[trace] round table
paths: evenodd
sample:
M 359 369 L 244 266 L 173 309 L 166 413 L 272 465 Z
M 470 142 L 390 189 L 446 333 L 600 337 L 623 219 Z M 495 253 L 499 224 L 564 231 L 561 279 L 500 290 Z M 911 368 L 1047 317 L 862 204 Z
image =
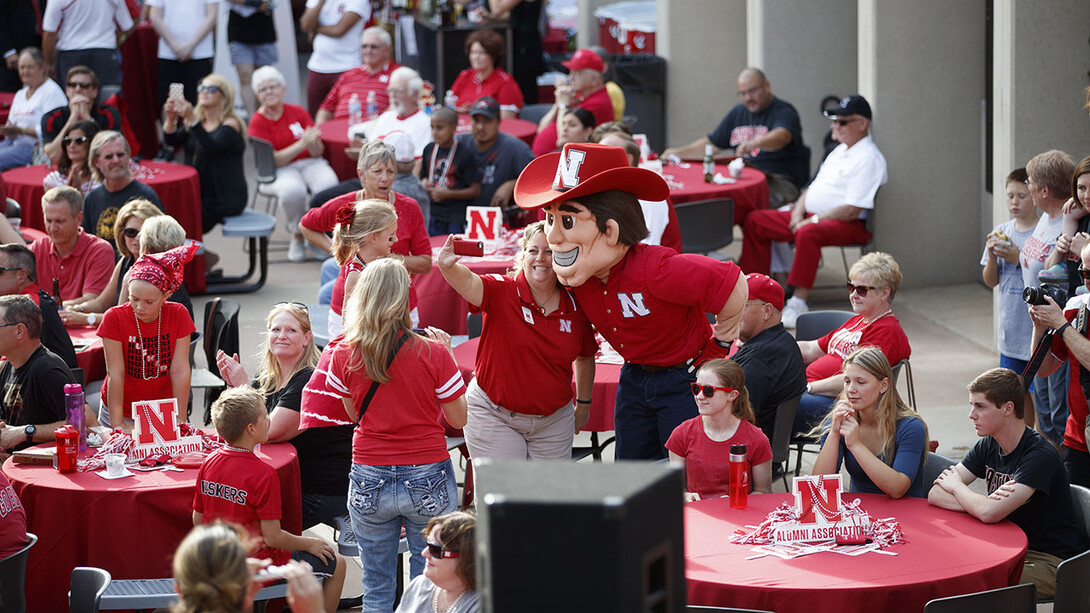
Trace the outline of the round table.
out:
M 325 146 L 324 156 L 341 180 L 357 179 L 356 166 L 356 161 L 345 155 L 344 150 L 349 145 L 348 128 L 349 124 L 347 119 L 334 119 L 323 123 L 320 127 L 322 134 L 322 141 Z M 516 118 L 501 119 L 500 130 L 516 137 L 530 145 L 537 131 L 537 124 L 529 121 Z M 468 115 L 460 114 L 457 133 L 469 133 L 472 128 L 472 121 Z
M 862 508 L 876 518 L 897 518 L 908 541 L 886 549 L 897 556 L 868 553 L 854 557 L 826 552 L 785 560 L 770 556 L 746 561 L 753 553 L 750 546 L 729 543 L 729 537 L 740 527 L 759 524 L 771 510 L 793 499 L 791 494 L 750 495 L 748 509 L 732 509 L 727 498 L 711 499 L 687 504 L 684 509 L 686 573 L 689 604 L 775 611 L 781 613 L 849 610 L 920 613 L 928 600 L 1013 585 L 1019 579 L 1027 546 L 1025 534 L 1012 523 L 985 524 L 968 515 L 931 506 L 922 498 L 891 499 L 883 495 L 843 493 L 843 500 L 862 499 Z
M 702 165 L 698 163 L 690 163 L 688 168 L 674 165 L 664 165 L 663 175 L 670 185 L 669 201 L 675 205 L 683 203 L 716 198 L 731 197 L 734 201 L 734 223 L 739 225 L 743 224 L 748 213 L 756 209 L 764 209 L 768 207 L 769 199 L 769 190 L 766 178 L 762 171 L 749 167 L 743 168 L 742 175 L 732 184 L 705 183 Z M 725 164 L 717 164 L 716 169 L 719 174 L 730 177 L 729 170 Z
M 84 371 L 84 385 L 89 382 L 104 380 L 106 374 L 106 370 L 102 340 L 97 334 L 97 328 L 93 326 L 73 326 L 66 329 L 75 346 L 78 366 Z
M 468 304 L 446 281 L 436 264 L 427 274 L 413 276 L 413 285 L 416 291 L 420 326 L 432 326 L 442 329 L 452 335 L 467 335 L 466 319 L 468 312 Z M 476 274 L 506 273 L 513 264 L 513 256 L 487 256 L 481 257 L 462 257 L 460 262 Z M 430 239 L 434 260 L 446 240 L 446 236 L 434 236 Z
M 159 197 L 165 212 L 175 218 L 185 230 L 187 237 L 198 241 L 202 240 L 202 217 L 200 183 L 196 169 L 188 165 L 150 160 L 141 161 L 135 178 L 153 189 Z M 2 174 L 8 196 L 22 205 L 22 226 L 44 230 L 44 218 L 40 203 L 45 191 L 42 182 L 50 170 L 45 164 L 11 169 Z M 203 255 L 197 255 L 186 267 L 185 281 L 187 289 L 192 293 L 204 293 L 205 285 Z
M 592 391 L 592 403 L 590 407 L 588 421 L 582 430 L 590 432 L 608 432 L 614 430 L 614 408 L 621 365 L 597 363 Z M 480 338 L 473 338 L 453 348 L 453 352 L 464 381 L 468 382 L 474 377 L 475 360 Z
M 192 527 L 192 506 L 197 469 L 186 469 L 182 472 L 134 472 L 135 476 L 109 481 L 91 473 L 62 474 L 49 466 L 14 465 L 9 458 L 2 467 L 26 510 L 29 530 L 39 536 L 39 541 L 30 552 L 27 567 L 26 594 L 28 611 L 67 611 L 67 587 L 72 569 L 77 566 L 93 566 L 107 569 L 114 579 L 164 578 L 172 576 L 171 567 L 173 552 Z M 301 531 L 300 480 L 299 467 L 294 446 L 286 443 L 262 446 L 259 456 L 275 468 L 280 479 L 283 529 L 296 534 Z

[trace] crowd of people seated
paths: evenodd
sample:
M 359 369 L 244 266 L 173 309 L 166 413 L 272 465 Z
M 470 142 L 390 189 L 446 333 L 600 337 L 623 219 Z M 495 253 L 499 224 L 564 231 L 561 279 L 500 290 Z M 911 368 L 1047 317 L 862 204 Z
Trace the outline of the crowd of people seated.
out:
M 792 431 L 819 441 L 813 474 L 848 472 L 851 491 L 914 497 L 991 522 L 1009 518 L 1027 531 L 1030 552 L 1022 576 L 1049 594 L 1058 562 L 1087 549 L 1086 535 L 1077 526 L 1068 483 L 1090 486 L 1083 373 L 1090 364 L 1086 288 L 1090 285 L 1090 163 L 1053 150 L 1036 156 L 1006 180 L 1011 220 L 990 233 L 981 263 L 987 284 L 1000 287 L 999 365 L 968 385 L 979 444 L 932 483 L 925 482 L 929 427 L 896 390 L 895 369 L 912 354 L 909 339 L 891 307 L 903 277 L 893 256 L 872 250 L 849 267 L 846 291 L 854 315 L 815 340 L 795 340 L 788 332 L 808 310 L 822 246 L 867 243 L 878 190 L 888 179 L 886 161 L 871 135 L 872 109 L 861 95 L 846 96 L 826 112 L 836 145 L 813 178 L 796 108 L 774 95 L 761 70 L 747 67 L 737 78 L 739 102 L 709 135 L 662 153 L 666 161 L 714 152 L 742 158 L 765 175 L 771 191 L 768 206 L 735 212 L 744 239 L 738 264 L 683 253 L 664 179 L 639 165 L 644 155 L 623 119 L 624 96 L 608 76 L 609 54 L 586 47 L 573 53 L 530 146 L 499 128 L 537 97 L 503 69 L 505 46 L 496 31 L 477 29 L 464 44 L 470 67 L 456 76 L 445 106 L 426 107 L 421 74 L 392 60 L 390 34 L 369 24 L 371 7 L 362 0 L 308 0 L 299 27 L 313 37 L 304 107 L 287 103 L 287 81 L 277 68 L 269 2 L 231 2 L 228 33 L 245 113 L 238 114 L 232 81 L 211 71 L 215 3 L 147 0 L 147 14 L 160 38 L 158 95 L 165 146 L 184 148 L 186 162 L 199 170 L 203 232 L 245 209 L 249 191 L 242 162 L 249 137 L 268 141 L 274 153 L 275 181 L 259 188 L 283 204 L 291 263 L 322 259 L 320 303 L 329 305 L 329 344 L 318 349 L 308 307 L 298 300 L 270 306 L 257 374 L 249 376 L 239 355 L 217 354 L 215 364 L 229 387 L 212 406 L 212 425 L 229 446 L 207 459 L 198 478 L 262 493 L 241 505 L 195 493 L 192 532 L 176 551 L 174 571 L 183 610 L 243 610 L 257 591 L 253 575 L 260 565 L 289 563 L 287 577 L 293 611 L 337 610 L 346 562 L 322 539 L 289 534 L 280 527 L 280 496 L 273 470 L 252 454 L 255 444 L 289 442 L 299 451 L 303 528 L 334 522 L 359 547 L 364 611 L 393 609 L 398 542 L 404 527 L 411 555 L 409 584 L 397 611 L 477 611 L 472 515 L 457 512 L 457 483 L 444 436 L 447 427 L 462 429 L 472 458 L 565 459 L 589 417 L 599 341 L 606 340 L 623 359 L 615 410 L 616 458 L 676 461 L 685 467 L 687 501 L 728 494 L 730 446 L 746 445 L 750 491 L 772 492 L 774 421 L 781 404 L 800 399 Z M 0 385 L 0 445 L 3 454 L 49 440 L 64 418 L 62 386 L 74 380 L 75 354 L 62 326 L 95 326 L 104 346 L 106 376 L 92 421 L 131 432 L 133 403 L 158 398 L 190 399 L 190 344 L 196 326 L 182 271 L 197 249 L 151 187 L 139 182 L 119 110 L 101 99 L 121 82 L 113 32 L 132 28 L 132 14 L 93 15 L 52 2 L 44 15 L 42 44 L 17 50 L 18 86 L 0 146 L 0 170 L 50 160 L 41 205 L 47 234 L 30 245 L 0 217 Z M 420 325 L 412 276 L 431 272 L 434 264 L 454 292 L 485 317 L 472 380 L 463 381 L 446 331 Z M 523 226 L 514 268 L 507 274 L 478 275 L 458 261 L 452 237 L 465 231 L 466 206 L 500 206 L 509 225 Z M 320 125 L 348 117 L 365 120 L 345 151 L 324 152 Z M 1064 286 L 1073 299 L 1025 307 L 1020 292 L 1042 281 Z M 1045 333 L 1056 340 L 1029 390 L 1017 375 Z M 24 516 L 0 513 L 0 557 L 26 532 Z M 355 157 L 358 178 L 339 183 L 324 154 Z M 976 478 L 988 478 L 987 496 L 967 488 Z M 1038 516 L 1054 521 L 1055 533 L 1034 529 Z M 459 113 L 469 115 L 471 131 L 458 135 Z M 448 236 L 434 259 L 430 236 Z

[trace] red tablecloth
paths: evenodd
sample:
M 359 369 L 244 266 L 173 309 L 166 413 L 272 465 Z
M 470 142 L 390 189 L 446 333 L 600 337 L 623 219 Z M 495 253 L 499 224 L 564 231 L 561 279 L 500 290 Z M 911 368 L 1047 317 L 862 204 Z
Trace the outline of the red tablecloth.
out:
M 150 23 L 142 23 L 132 31 L 121 46 L 123 83 L 122 92 L 126 105 L 125 117 L 128 121 L 138 141 L 141 157 L 151 159 L 159 150 L 159 145 L 156 124 L 160 115 L 160 108 L 157 102 L 158 74 L 158 37 Z
M 149 160 L 139 163 L 142 168 L 137 175 L 137 179 L 153 188 L 159 197 L 166 213 L 174 217 L 185 229 L 187 237 L 198 241 L 202 240 L 202 216 L 199 178 L 195 169 L 188 165 Z M 44 220 L 40 203 L 45 190 L 42 183 L 50 168 L 44 165 L 12 169 L 4 172 L 3 177 L 8 195 L 22 205 L 22 226 L 44 230 Z M 188 291 L 192 293 L 204 293 L 205 285 L 203 255 L 198 255 L 186 268 L 185 282 Z
M 97 334 L 97 328 L 90 326 L 66 327 L 71 338 L 76 345 L 76 354 L 78 365 L 84 372 L 84 382 L 104 380 L 106 373 L 104 354 L 104 349 L 101 338 Z
M 606 432 L 614 430 L 614 409 L 618 382 L 621 366 L 612 364 L 600 364 L 596 365 L 589 420 L 582 430 L 593 432 Z M 480 338 L 474 338 L 453 348 L 454 355 L 464 380 L 468 383 L 474 375 L 475 359 Z
M 664 165 L 663 174 L 671 184 L 669 202 L 675 204 L 715 198 L 730 197 L 735 201 L 734 218 L 735 224 L 741 225 L 751 210 L 768 208 L 769 190 L 764 173 L 756 169 L 748 167 L 744 168 L 741 176 L 736 183 L 723 185 L 704 182 L 702 165 L 698 163 L 690 163 L 689 169 L 673 165 Z M 726 164 L 716 164 L 717 171 L 724 176 L 730 176 Z M 681 184 L 680 188 L 673 185 L 675 182 Z
M 907 542 L 888 549 L 897 556 L 869 553 L 855 557 L 823 552 L 786 561 L 772 556 L 751 560 L 744 559 L 754 554 L 749 546 L 731 544 L 728 539 L 739 527 L 759 524 L 774 507 L 793 500 L 790 494 L 750 495 L 748 509 L 731 509 L 727 498 L 711 499 L 685 505 L 685 554 L 689 604 L 775 611 L 779 613 L 841 611 L 920 612 L 931 599 L 1014 585 L 1019 578 L 1027 544 L 1025 534 L 1011 522 L 987 525 L 968 515 L 940 509 L 919 498 L 891 499 L 883 495 L 843 494 L 845 500 L 861 499 L 865 510 L 877 518 L 895 517 L 903 528 Z
M 432 270 L 424 275 L 414 275 L 413 282 L 417 294 L 419 319 L 422 326 L 433 326 L 444 330 L 452 335 L 463 335 L 467 334 L 466 319 L 468 312 L 468 305 L 462 297 L 452 289 L 440 272 L 437 265 L 433 265 Z M 510 255 L 484 258 L 464 257 L 459 261 L 477 274 L 506 273 L 514 263 Z M 446 240 L 446 236 L 436 236 L 430 238 L 434 258 Z
M 335 119 L 323 123 L 320 127 L 325 148 L 324 156 L 341 180 L 356 178 L 356 161 L 349 158 L 345 155 L 344 150 L 349 144 L 347 119 Z M 515 136 L 530 145 L 537 131 L 537 124 L 517 118 L 501 119 L 500 127 L 501 131 Z M 468 115 L 460 114 L 457 133 L 465 133 L 471 131 L 472 122 Z
M 9 115 L 10 107 L 14 98 L 14 92 L 0 92 L 0 125 L 5 124 Z
M 107 569 L 115 579 L 162 578 L 172 576 L 171 563 L 174 550 L 192 527 L 192 503 L 197 469 L 186 469 L 182 472 L 135 473 L 135 477 L 107 480 L 93 473 L 61 474 L 51 467 L 16 465 L 9 459 L 2 466 L 26 510 L 29 530 L 39 536 L 39 542 L 30 552 L 27 569 L 26 591 L 28 611 L 67 611 L 66 594 L 71 572 L 75 566 L 88 565 Z M 262 445 L 260 457 L 276 468 L 281 483 L 282 527 L 298 535 L 301 529 L 300 482 L 299 467 L 294 446 L 286 444 Z

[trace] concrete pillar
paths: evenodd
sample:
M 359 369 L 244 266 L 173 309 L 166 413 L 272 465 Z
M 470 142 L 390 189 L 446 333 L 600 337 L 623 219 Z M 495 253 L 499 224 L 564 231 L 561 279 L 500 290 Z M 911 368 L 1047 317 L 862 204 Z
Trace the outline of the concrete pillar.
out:
M 872 133 L 889 166 L 889 181 L 879 192 L 876 208 L 876 248 L 891 253 L 899 263 L 908 287 L 979 280 L 980 197 L 982 181 L 982 106 L 985 78 L 985 0 L 960 1 L 924 0 L 908 3 L 897 0 L 858 0 L 858 55 L 859 89 L 873 108 Z
M 657 55 L 667 58 L 667 144 L 671 146 L 685 144 L 710 133 L 730 108 L 737 104 L 736 77 L 746 65 L 747 13 L 745 0 L 658 0 L 658 29 L 656 39 Z
M 577 35 L 576 39 L 577 43 L 577 47 L 586 47 L 592 45 L 600 45 L 599 32 L 597 19 L 594 16 L 594 11 L 600 6 L 613 3 L 619 0 L 578 0 Z
M 821 160 L 822 140 L 830 128 L 829 122 L 820 112 L 821 99 L 830 95 L 840 97 L 857 92 L 857 0 L 829 0 L 819 3 L 802 0 L 747 0 L 747 12 L 749 16 L 748 64 L 763 69 L 771 84 L 774 95 L 793 104 L 799 113 L 803 129 L 803 140 L 811 149 L 811 171 L 815 173 Z

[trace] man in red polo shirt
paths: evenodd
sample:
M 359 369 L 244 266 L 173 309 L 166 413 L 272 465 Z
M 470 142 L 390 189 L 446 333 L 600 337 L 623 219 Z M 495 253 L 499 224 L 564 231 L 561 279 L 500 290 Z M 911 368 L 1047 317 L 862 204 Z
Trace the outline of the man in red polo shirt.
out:
M 79 190 L 68 186 L 58 186 L 47 191 L 41 198 L 47 236 L 35 240 L 30 247 L 37 261 L 37 280 L 51 291 L 54 279 L 58 280 L 61 297 L 66 306 L 82 303 L 98 297 L 109 281 L 114 263 L 114 253 L 108 242 L 83 231 L 82 195 Z
M 361 49 L 362 65 L 342 73 L 321 104 L 315 118 L 315 123 L 319 125 L 331 119 L 340 119 L 349 117 L 348 106 L 353 93 L 357 94 L 366 120 L 368 94 L 374 91 L 377 108 L 374 112 L 381 114 L 389 108 L 389 97 L 387 91 L 391 73 L 400 66 L 390 59 L 391 40 L 389 35 L 380 27 L 372 27 L 364 30 L 361 39 Z
M 630 167 L 623 148 L 589 143 L 568 143 L 561 152 L 538 157 L 527 166 L 515 184 L 514 199 L 522 209 L 544 209 L 547 240 L 553 253 L 553 266 L 562 285 L 569 286 L 581 310 L 625 361 L 618 383 L 615 411 L 616 459 L 661 459 L 667 457 L 664 444 L 677 425 L 698 414 L 690 386 L 701 363 L 724 355 L 737 334 L 749 288 L 737 265 L 703 256 L 677 253 L 671 248 L 639 243 L 648 234 L 638 199 L 665 200 L 669 191 L 664 179 L 650 170 Z M 715 313 L 715 326 L 709 324 L 705 313 Z
M 594 115 L 596 125 L 614 120 L 614 110 L 603 80 L 604 62 L 598 54 L 588 49 L 578 49 L 570 60 L 562 63 L 570 72 L 567 80 L 558 82 L 555 89 L 555 101 L 553 106 L 540 121 L 538 133 L 535 138 L 532 147 L 534 154 L 539 156 L 557 149 L 557 124 L 569 108 L 584 108 Z

